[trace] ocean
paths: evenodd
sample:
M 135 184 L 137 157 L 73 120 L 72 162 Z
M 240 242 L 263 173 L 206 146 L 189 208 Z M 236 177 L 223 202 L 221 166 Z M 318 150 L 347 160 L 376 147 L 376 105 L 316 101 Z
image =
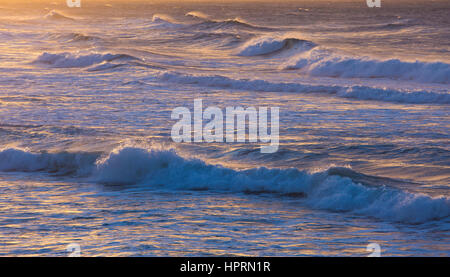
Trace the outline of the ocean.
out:
M 448 1 L 382 1 L 382 8 L 368 8 L 365 1 L 215 2 L 81 1 L 81 8 L 69 8 L 63 0 L 20 4 L 0 0 L 0 256 L 68 256 L 67 245 L 78 244 L 81 256 L 369 256 L 367 245 L 379 244 L 382 256 L 450 256 L 450 5 Z M 261 153 L 259 143 L 194 142 L 175 143 L 171 137 L 173 108 L 185 107 L 192 111 L 195 99 L 202 99 L 204 107 L 279 107 L 279 149 L 274 153 Z

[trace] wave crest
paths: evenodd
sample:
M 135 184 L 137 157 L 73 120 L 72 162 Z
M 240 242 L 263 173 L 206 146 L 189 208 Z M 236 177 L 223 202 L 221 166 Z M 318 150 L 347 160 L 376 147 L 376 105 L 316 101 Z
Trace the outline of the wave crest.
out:
M 378 60 L 367 57 L 354 57 L 345 55 L 341 55 L 325 49 L 314 49 L 294 57 L 283 66 L 286 69 L 299 69 L 311 75 L 318 76 L 353 78 L 386 78 L 404 80 L 410 80 L 431 83 L 437 83 L 450 84 L 450 64 L 439 62 L 407 62 L 396 59 L 384 60 Z
M 191 11 L 185 14 L 185 16 L 186 16 L 198 19 L 206 20 L 210 20 L 210 16 L 204 13 L 197 11 Z
M 60 12 L 55 10 L 50 10 L 45 16 L 44 14 L 44 19 L 51 20 L 61 20 L 70 21 L 74 21 L 75 19 L 65 15 L 64 14 Z
M 252 56 L 265 55 L 277 53 L 287 50 L 294 50 L 297 52 L 301 52 L 309 50 L 317 45 L 312 42 L 296 38 L 282 38 L 264 37 L 260 37 L 251 40 L 244 44 L 240 49 L 238 55 L 243 56 Z
M 154 14 L 152 18 L 152 27 L 165 28 L 175 28 L 183 26 L 183 24 L 178 23 L 171 17 L 167 15 L 161 14 Z
M 33 63 L 45 65 L 56 68 L 65 68 L 86 67 L 105 62 L 109 62 L 117 60 L 139 60 L 138 58 L 125 54 L 114 54 L 108 53 L 104 54 L 98 53 L 79 54 L 65 53 L 54 54 L 45 52 L 36 59 Z
M 400 90 L 365 86 L 344 86 L 332 85 L 332 86 L 282 82 L 273 82 L 257 79 L 253 80 L 249 79 L 235 79 L 224 76 L 216 75 L 192 75 L 169 72 L 162 72 L 157 78 L 164 81 L 204 86 L 208 87 L 267 92 L 281 92 L 304 93 L 323 93 L 332 94 L 340 97 L 364 100 L 373 100 L 391 102 L 418 104 L 450 104 L 450 93 L 439 93 L 431 91 L 418 90 L 416 91 Z

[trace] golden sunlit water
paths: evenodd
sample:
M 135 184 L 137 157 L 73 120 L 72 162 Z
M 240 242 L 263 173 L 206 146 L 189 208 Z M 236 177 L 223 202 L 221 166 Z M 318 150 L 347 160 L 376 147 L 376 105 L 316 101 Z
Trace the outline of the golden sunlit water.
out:
M 450 221 L 450 114 L 449 5 L 446 1 L 385 3 L 387 8 L 371 9 L 362 1 L 241 2 L 83 1 L 81 8 L 69 8 L 64 1 L 44 1 L 29 2 L 0 1 L 0 256 L 66 256 L 68 244 L 79 243 L 83 256 L 368 256 L 367 244 L 378 243 L 384 256 L 448 256 Z M 171 137 L 173 108 L 184 107 L 193 111 L 195 99 L 201 99 L 204 107 L 279 107 L 279 147 L 276 153 L 262 154 L 259 143 L 175 143 Z

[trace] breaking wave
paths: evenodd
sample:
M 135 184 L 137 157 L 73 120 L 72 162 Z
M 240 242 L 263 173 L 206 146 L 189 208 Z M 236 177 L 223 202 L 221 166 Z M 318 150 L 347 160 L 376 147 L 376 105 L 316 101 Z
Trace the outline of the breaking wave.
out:
M 197 85 L 209 87 L 267 92 L 281 92 L 304 93 L 322 93 L 333 94 L 340 97 L 364 100 L 373 100 L 391 102 L 418 104 L 450 104 L 450 94 L 446 93 L 440 93 L 420 90 L 416 91 L 399 90 L 383 88 L 377 88 L 365 86 L 342 86 L 334 85 L 330 86 L 322 85 L 313 85 L 297 83 L 270 82 L 265 80 L 237 79 L 233 79 L 225 76 L 215 75 L 192 75 L 169 72 L 163 72 L 157 76 L 160 80 L 184 84 Z
M 66 175 L 71 174 L 89 174 L 92 170 L 92 165 L 98 157 L 98 154 L 78 153 L 69 153 L 65 152 L 57 153 L 49 153 L 45 152 L 41 153 L 34 153 L 24 150 L 12 148 L 8 148 L 0 151 L 0 171 L 7 172 L 37 172 L 41 171 Z
M 154 14 L 152 20 L 152 27 L 165 28 L 175 28 L 184 26 L 183 24 L 179 23 L 178 23 L 171 17 L 167 15 L 161 14 Z
M 243 56 L 252 56 L 265 55 L 277 53 L 287 50 L 294 50 L 297 52 L 301 52 L 309 50 L 317 45 L 312 42 L 296 38 L 283 38 L 263 37 L 259 37 L 250 40 L 243 45 L 239 50 L 238 55 Z
M 294 195 L 303 197 L 304 203 L 311 208 L 322 209 L 338 212 L 349 212 L 360 215 L 369 216 L 385 220 L 409 223 L 421 223 L 450 217 L 450 199 L 443 197 L 434 198 L 424 194 L 417 194 L 386 186 L 369 186 L 358 183 L 345 176 L 345 171 L 341 174 L 339 168 L 333 168 L 322 172 L 312 173 L 295 169 L 270 169 L 262 167 L 245 170 L 236 170 L 216 165 L 210 165 L 199 159 L 185 158 L 179 155 L 172 149 L 147 149 L 132 147 L 122 147 L 113 151 L 103 159 L 93 154 L 47 153 L 34 154 L 23 150 L 11 149 L 0 151 L 0 171 L 58 171 L 84 173 L 89 172 L 91 180 L 100 183 L 128 185 L 132 184 L 148 186 L 159 189 L 178 190 L 207 190 L 219 192 L 276 193 Z
M 294 57 L 283 66 L 286 69 L 299 69 L 311 75 L 318 76 L 353 78 L 383 78 L 418 81 L 429 83 L 437 83 L 450 84 L 450 64 L 439 62 L 422 62 L 418 61 L 412 62 L 407 62 L 396 59 L 382 60 L 378 60 L 367 57 L 355 57 L 337 54 L 325 49 L 314 49 Z
M 262 30 L 271 30 L 270 28 L 258 26 L 253 25 L 238 17 L 234 18 L 235 19 L 217 20 L 213 19 L 208 15 L 202 12 L 196 11 L 192 11 L 185 14 L 185 16 L 189 17 L 203 21 L 203 22 L 199 24 L 195 24 L 194 26 L 203 26 L 201 27 L 216 29 L 234 27 L 239 27 L 247 29 Z
M 63 34 L 51 34 L 45 37 L 48 39 L 58 40 L 59 42 L 70 43 L 85 42 L 100 41 L 101 39 L 100 37 L 82 34 L 83 33 L 67 33 Z
M 219 30 L 240 29 L 244 30 L 263 31 L 269 31 L 273 29 L 265 27 L 257 26 L 253 25 L 240 18 L 233 18 L 235 19 L 219 20 L 213 20 L 205 19 L 205 21 L 204 22 L 192 25 L 191 27 L 198 29 L 213 31 Z
M 45 16 L 44 14 L 44 19 L 51 20 L 57 20 L 74 21 L 75 19 L 65 15 L 64 14 L 60 12 L 55 10 L 50 10 Z
M 185 16 L 186 16 L 198 19 L 205 20 L 210 20 L 210 16 L 204 13 L 197 11 L 192 11 L 185 14 Z

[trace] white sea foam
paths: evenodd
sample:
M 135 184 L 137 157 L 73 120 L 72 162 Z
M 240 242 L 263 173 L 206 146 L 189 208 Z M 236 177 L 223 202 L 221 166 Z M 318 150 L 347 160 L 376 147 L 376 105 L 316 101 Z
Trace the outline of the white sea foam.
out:
M 450 64 L 439 62 L 423 62 L 419 61 L 411 62 L 402 61 L 397 59 L 379 60 L 368 57 L 355 57 L 336 53 L 327 49 L 316 48 L 298 55 L 292 58 L 285 64 L 281 67 L 288 69 L 299 69 L 306 73 L 316 76 L 322 76 L 352 78 L 384 78 L 404 80 L 410 80 L 429 83 L 441 83 L 446 84 L 450 83 Z
M 152 18 L 152 27 L 163 28 L 174 28 L 181 27 L 184 25 L 182 24 L 177 22 L 171 17 L 167 15 L 161 14 L 154 14 Z

